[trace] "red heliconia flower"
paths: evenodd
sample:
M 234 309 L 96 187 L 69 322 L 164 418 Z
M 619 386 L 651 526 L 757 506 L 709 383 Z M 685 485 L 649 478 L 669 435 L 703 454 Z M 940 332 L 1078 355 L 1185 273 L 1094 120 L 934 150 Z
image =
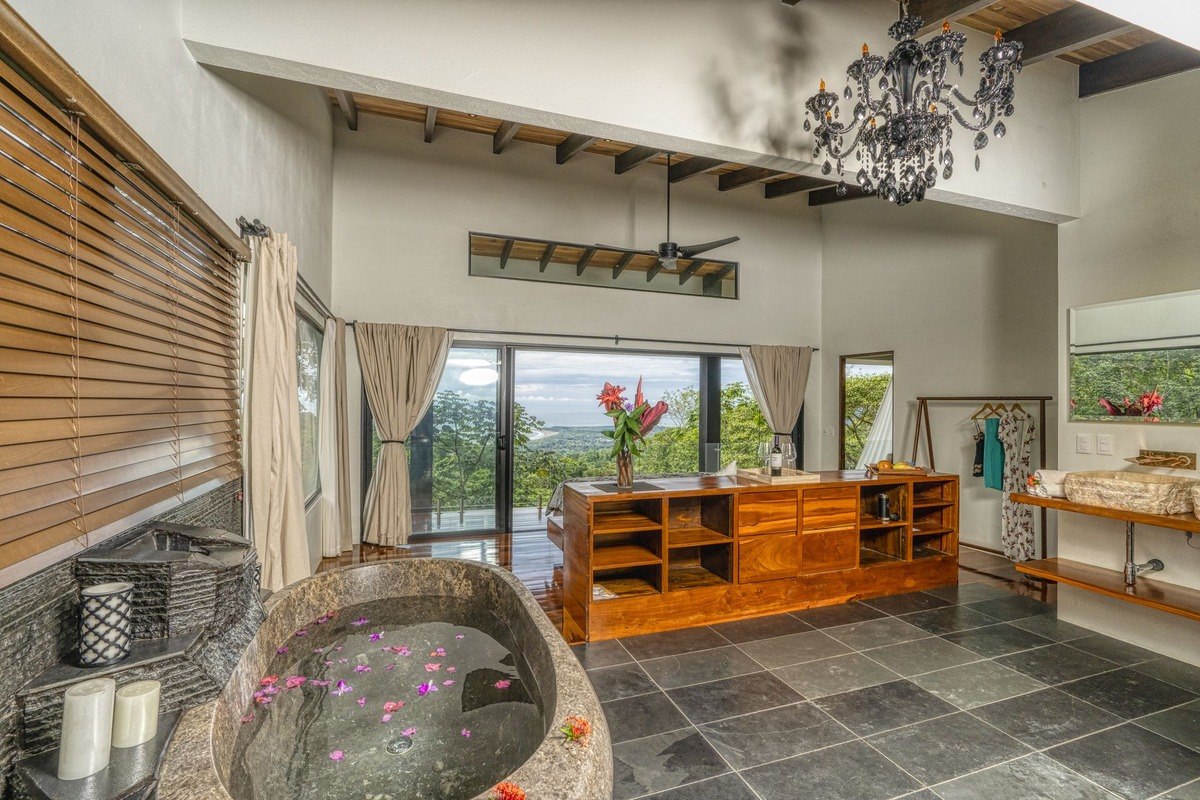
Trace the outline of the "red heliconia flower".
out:
M 647 436 L 668 410 L 668 404 L 660 400 L 643 414 L 640 421 L 640 432 L 642 437 Z
M 625 401 L 622 394 L 625 390 L 625 387 L 616 386 L 606 381 L 601 393 L 597 398 L 606 411 L 610 411 L 623 405 Z
M 494 787 L 492 796 L 494 800 L 526 800 L 526 795 L 525 790 L 513 782 L 506 781 L 498 784 Z
M 1100 405 L 1104 408 L 1109 416 L 1123 416 L 1122 412 L 1110 401 L 1106 398 L 1099 398 L 1098 401 Z
M 1164 403 L 1164 396 L 1156 389 L 1142 395 L 1140 399 L 1141 405 L 1143 410 L 1143 414 L 1150 414 L 1156 411 L 1162 407 Z
M 646 401 L 642 389 L 643 381 L 643 377 L 639 375 L 639 378 L 636 390 L 634 402 L 634 407 L 637 408 L 643 405 Z

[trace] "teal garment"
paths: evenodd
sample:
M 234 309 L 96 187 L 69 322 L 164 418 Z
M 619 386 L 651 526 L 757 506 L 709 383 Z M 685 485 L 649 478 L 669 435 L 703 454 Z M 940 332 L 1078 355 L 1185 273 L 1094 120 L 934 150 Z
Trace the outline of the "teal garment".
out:
M 1005 459 L 1003 447 L 998 436 L 1000 422 L 999 418 L 992 417 L 985 420 L 983 470 L 984 483 L 986 487 L 998 490 L 1003 490 L 1003 478 Z

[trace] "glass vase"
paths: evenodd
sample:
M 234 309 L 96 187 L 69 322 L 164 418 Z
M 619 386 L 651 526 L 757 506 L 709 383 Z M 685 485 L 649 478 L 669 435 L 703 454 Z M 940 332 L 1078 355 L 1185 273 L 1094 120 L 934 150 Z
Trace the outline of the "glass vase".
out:
M 619 489 L 633 489 L 633 457 L 631 451 L 627 448 L 620 450 L 617 456 L 617 478 L 616 482 Z

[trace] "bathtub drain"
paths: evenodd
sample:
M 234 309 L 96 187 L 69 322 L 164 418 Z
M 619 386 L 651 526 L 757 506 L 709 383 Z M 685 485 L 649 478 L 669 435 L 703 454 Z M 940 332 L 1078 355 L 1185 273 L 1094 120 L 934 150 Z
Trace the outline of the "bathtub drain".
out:
M 402 754 L 411 749 L 414 743 L 411 737 L 407 737 L 401 736 L 389 741 L 386 747 L 386 751 L 390 754 L 395 755 Z

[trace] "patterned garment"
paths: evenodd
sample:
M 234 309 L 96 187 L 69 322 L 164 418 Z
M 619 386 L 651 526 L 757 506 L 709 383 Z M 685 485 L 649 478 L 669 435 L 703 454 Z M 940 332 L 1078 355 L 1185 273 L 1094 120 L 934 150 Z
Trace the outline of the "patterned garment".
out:
M 1034 419 L 1007 413 L 1000 419 L 998 435 L 1004 450 L 1005 461 L 1003 474 L 1002 529 L 1001 541 L 1005 555 L 1014 562 L 1023 562 L 1035 557 L 1033 512 L 1030 506 L 1016 503 L 1010 499 L 1010 493 L 1024 491 L 1030 470 L 1031 445 L 1036 437 L 1036 427 Z

